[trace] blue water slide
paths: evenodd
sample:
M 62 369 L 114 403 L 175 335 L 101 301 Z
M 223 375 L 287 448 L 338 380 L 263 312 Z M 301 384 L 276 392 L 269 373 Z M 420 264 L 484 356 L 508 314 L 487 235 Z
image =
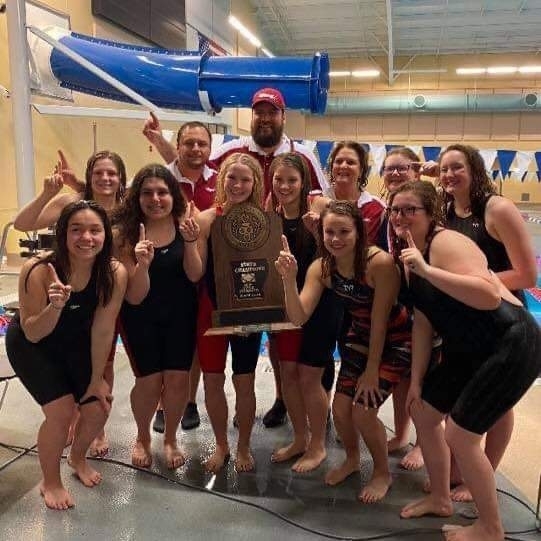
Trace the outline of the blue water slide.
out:
M 329 86 L 329 59 L 326 53 L 317 53 L 312 57 L 225 57 L 201 55 L 197 52 L 168 50 L 157 48 L 134 46 L 95 38 L 75 33 L 70 33 L 59 38 L 60 42 L 126 85 L 159 107 L 196 111 L 207 110 L 218 112 L 225 107 L 250 107 L 252 95 L 261 87 L 272 87 L 281 91 L 289 109 L 299 109 L 318 114 L 324 114 Z M 119 91 L 69 58 L 57 49 L 53 49 L 50 56 L 50 69 L 62 87 L 118 101 L 133 101 Z

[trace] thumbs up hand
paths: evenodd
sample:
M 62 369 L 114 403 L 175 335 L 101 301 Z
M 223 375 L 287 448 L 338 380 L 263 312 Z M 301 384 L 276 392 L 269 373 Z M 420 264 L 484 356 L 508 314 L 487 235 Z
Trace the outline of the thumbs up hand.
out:
M 48 263 L 49 275 L 51 281 L 47 292 L 50 304 L 57 310 L 61 311 L 67 303 L 71 293 L 71 286 L 63 284 L 59 278 L 54 267 L 51 263 Z
M 136 260 L 138 265 L 148 268 L 153 260 L 154 254 L 154 247 L 152 241 L 146 239 L 145 225 L 141 223 L 140 225 L 139 240 L 135 246 L 134 251 Z

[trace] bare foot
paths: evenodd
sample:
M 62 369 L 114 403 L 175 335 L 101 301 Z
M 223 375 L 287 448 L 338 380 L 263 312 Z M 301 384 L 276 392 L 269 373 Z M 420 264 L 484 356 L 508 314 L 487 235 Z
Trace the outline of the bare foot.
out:
M 357 499 L 363 503 L 375 503 L 382 500 L 388 491 L 392 483 L 392 479 L 389 473 L 386 474 L 374 475 L 367 485 L 364 487 L 358 495 Z
M 291 469 L 298 473 L 304 473 L 315 470 L 325 459 L 327 455 L 325 449 L 308 449 L 306 453 L 299 458 L 293 465 Z
M 332 486 L 336 485 L 342 482 L 350 475 L 356 472 L 360 471 L 359 457 L 353 458 L 348 458 L 337 468 L 332 469 L 326 474 L 325 479 L 325 484 Z
M 204 466 L 207 472 L 216 473 L 222 469 L 227 461 L 229 460 L 230 456 L 229 448 L 227 447 L 216 446 L 214 453 L 204 462 Z
M 84 486 L 92 488 L 100 483 L 102 479 L 101 473 L 93 469 L 85 458 L 79 461 L 74 460 L 71 456 L 68 456 L 68 463 L 72 468 L 77 476 Z
M 287 461 L 291 459 L 296 458 L 303 454 L 306 450 L 306 446 L 305 442 L 298 443 L 294 441 L 287 446 L 280 448 L 274 450 L 271 456 L 271 462 L 275 463 L 279 463 Z
M 56 510 L 65 510 L 74 507 L 75 503 L 70 493 L 61 485 L 57 486 L 53 486 L 46 488 L 42 480 L 39 487 L 40 493 L 44 500 L 47 507 Z
M 452 516 L 453 512 L 453 506 L 451 501 L 437 500 L 430 495 L 420 500 L 418 500 L 407 505 L 402 509 L 400 514 L 401 518 L 415 518 L 427 515 L 432 515 L 444 517 Z
M 255 461 L 249 449 L 242 449 L 238 448 L 236 457 L 235 462 L 235 468 L 237 472 L 247 472 L 255 470 Z
M 109 449 L 109 442 L 104 431 L 102 431 L 93 441 L 90 446 L 89 451 L 89 456 L 96 458 L 101 458 L 105 457 L 108 453 Z
M 426 477 L 423 483 L 423 491 L 426 493 L 431 493 L 431 483 L 429 477 Z M 452 491 L 457 487 L 463 483 L 461 482 L 456 482 L 451 480 L 450 485 L 450 490 Z
M 461 483 L 453 488 L 451 491 L 451 499 L 456 502 L 469 502 L 473 501 L 473 498 L 471 492 L 465 484 Z
M 492 529 L 487 528 L 485 525 L 478 521 L 470 526 L 462 527 L 450 530 L 445 532 L 445 539 L 448 541 L 504 541 L 504 532 L 501 525 Z
M 388 453 L 391 453 L 406 448 L 409 444 L 410 443 L 406 440 L 402 440 L 396 437 L 393 437 L 387 441 L 387 445 Z
M 150 442 L 144 443 L 138 439 L 133 447 L 132 454 L 132 464 L 138 467 L 147 468 L 151 466 L 152 462 L 152 456 L 150 448 Z
M 175 440 L 174 442 L 168 443 L 164 442 L 164 452 L 166 460 L 167 467 L 170 469 L 175 469 L 182 466 L 186 462 L 186 457 L 182 449 L 177 444 Z
M 416 445 L 403 457 L 399 464 L 403 468 L 410 471 L 418 470 L 424 466 L 424 461 L 422 453 L 420 446 Z

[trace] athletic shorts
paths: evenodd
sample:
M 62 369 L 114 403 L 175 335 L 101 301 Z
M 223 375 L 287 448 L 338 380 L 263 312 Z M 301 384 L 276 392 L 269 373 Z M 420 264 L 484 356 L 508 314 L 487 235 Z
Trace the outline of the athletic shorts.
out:
M 424 379 L 422 393 L 422 398 L 443 414 L 449 414 L 455 423 L 463 429 L 481 435 L 488 431 L 500 417 L 515 405 L 536 379 L 541 369 L 541 332 L 537 323 L 531 314 L 520 307 L 515 307 L 517 314 L 517 320 L 500 338 L 494 337 L 496 344 L 494 351 L 484 359 L 474 358 L 450 353 L 444 342 L 441 363 L 433 366 Z
M 260 350 L 262 333 L 252 333 L 246 336 L 236 335 L 224 335 L 204 336 L 205 332 L 212 327 L 212 311 L 215 309 L 206 290 L 202 287 L 199 297 L 199 306 L 197 322 L 197 348 L 200 366 L 203 373 L 223 373 L 225 370 L 228 347 L 231 346 L 233 375 L 251 374 L 255 372 Z
M 6 335 L 6 349 L 9 361 L 14 371 L 22 383 L 39 405 L 43 406 L 66 395 L 72 395 L 77 404 L 85 393 L 91 380 L 92 368 L 90 346 L 90 340 L 86 343 L 71 344 L 60 351 L 54 351 L 39 343 L 30 342 L 25 336 L 17 317 L 10 322 Z

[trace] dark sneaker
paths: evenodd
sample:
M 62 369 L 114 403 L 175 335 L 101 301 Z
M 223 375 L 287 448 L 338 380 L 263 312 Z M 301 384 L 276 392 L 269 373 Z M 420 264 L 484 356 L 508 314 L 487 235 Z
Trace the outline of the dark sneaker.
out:
M 155 417 L 154 422 L 152 427 L 154 432 L 160 433 L 164 433 L 165 429 L 164 411 L 161 409 L 157 409 Z
M 184 414 L 181 420 L 182 429 L 187 430 L 194 429 L 200 425 L 200 417 L 198 412 L 197 403 L 189 402 L 186 407 Z
M 286 421 L 287 410 L 284 402 L 280 399 L 276 399 L 275 402 L 269 411 L 264 415 L 263 419 L 263 423 L 266 428 L 271 428 L 279 426 L 285 423 Z

